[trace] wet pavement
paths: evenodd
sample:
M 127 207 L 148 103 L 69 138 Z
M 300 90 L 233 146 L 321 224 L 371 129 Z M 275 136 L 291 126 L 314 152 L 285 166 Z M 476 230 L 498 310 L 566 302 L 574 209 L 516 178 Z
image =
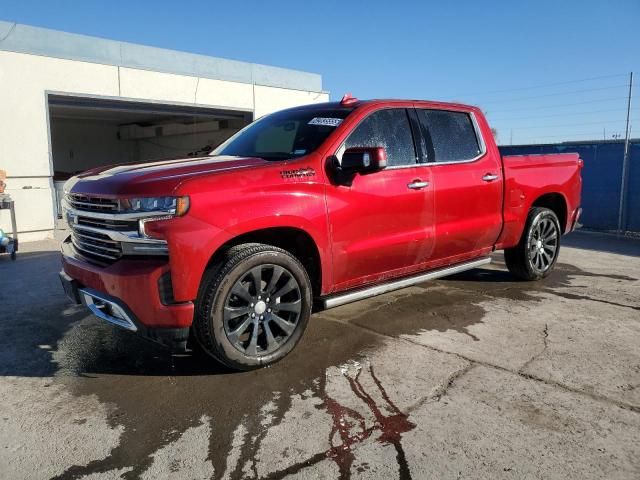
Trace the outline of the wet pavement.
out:
M 10 479 L 221 478 L 387 478 L 640 478 L 640 241 L 582 233 L 567 237 L 557 269 L 548 279 L 537 283 L 514 282 L 506 271 L 500 254 L 490 266 L 313 315 L 303 340 L 288 358 L 272 367 L 247 373 L 231 373 L 200 356 L 169 357 L 164 350 L 104 324 L 66 301 L 58 282 L 59 258 L 54 241 L 24 245 L 16 263 L 0 256 L 0 477 Z

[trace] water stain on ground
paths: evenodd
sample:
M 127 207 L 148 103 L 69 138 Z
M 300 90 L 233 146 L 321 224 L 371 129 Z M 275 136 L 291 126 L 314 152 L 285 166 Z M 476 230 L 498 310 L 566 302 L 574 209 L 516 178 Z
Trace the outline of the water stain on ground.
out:
M 546 278 L 538 282 L 524 282 L 515 280 L 508 272 L 501 255 L 497 255 L 492 264 L 493 268 L 475 269 L 442 279 L 438 283 L 455 287 L 473 293 L 475 297 L 482 295 L 489 298 L 504 298 L 512 300 L 527 302 L 539 302 L 544 300 L 538 293 L 550 294 L 573 300 L 588 300 L 636 310 L 640 309 L 637 305 L 629 305 L 617 303 L 590 295 L 583 295 L 567 292 L 562 289 L 569 287 L 576 288 L 575 280 L 582 278 L 601 278 L 614 281 L 623 284 L 640 281 L 639 279 L 624 275 L 595 273 L 582 270 L 572 265 L 561 263 L 556 264 L 554 271 Z
M 375 374 L 373 365 L 368 365 L 367 370 L 384 401 L 384 409 L 379 406 L 360 380 L 363 369 L 358 366 L 355 376 L 345 375 L 352 394 L 366 405 L 375 419 L 375 423 L 368 427 L 364 416 L 354 409 L 341 404 L 326 393 L 324 382 L 319 387 L 319 391 L 324 393 L 322 397 L 323 401 L 317 408 L 327 409 L 332 419 L 332 427 L 329 437 L 330 448 L 302 461 L 270 474 L 265 477 L 270 480 L 280 479 L 328 459 L 332 460 L 337 465 L 340 480 L 346 480 L 350 478 L 356 458 L 353 449 L 376 434 L 375 440 L 383 444 L 392 445 L 396 452 L 396 460 L 398 467 L 398 479 L 403 480 L 411 480 L 411 475 L 402 443 L 402 434 L 412 430 L 417 426 L 408 419 L 408 414 L 403 413 L 390 398 L 381 382 Z M 368 465 L 363 464 L 357 467 L 360 472 L 367 469 Z M 385 410 L 391 413 L 385 415 Z
M 486 310 L 480 304 L 492 299 L 504 299 L 522 302 L 540 302 L 545 300 L 539 293 L 551 294 L 573 300 L 589 300 L 607 303 L 626 308 L 639 309 L 638 306 L 619 304 L 595 297 L 567 292 L 562 287 L 572 287 L 576 279 L 583 277 L 599 277 L 620 282 L 638 281 L 634 278 L 622 275 L 590 273 L 571 265 L 559 263 L 550 276 L 538 282 L 524 282 L 516 280 L 507 270 L 502 255 L 495 255 L 492 267 L 474 269 L 414 287 L 368 300 L 366 310 L 358 302 L 319 314 L 324 317 L 363 328 L 387 336 L 396 336 L 424 331 L 446 332 L 452 330 L 470 336 L 474 341 L 478 340 L 468 328 L 482 321 Z
M 241 422 L 246 430 L 240 451 L 239 461 L 228 476 L 233 479 L 246 478 L 247 466 L 252 478 L 259 478 L 255 462 L 263 440 L 268 431 L 280 424 L 291 407 L 291 397 L 305 393 L 323 400 L 318 407 L 330 413 L 333 425 L 328 441 L 330 448 L 312 455 L 307 459 L 271 473 L 265 478 L 278 479 L 328 459 L 338 464 L 341 478 L 348 478 L 355 457 L 351 449 L 378 432 L 377 441 L 392 445 L 396 449 L 399 473 L 402 479 L 411 478 L 401 444 L 401 435 L 415 427 L 390 399 L 371 365 L 367 371 L 374 381 L 391 414 L 385 414 L 360 382 L 360 370 L 352 377 L 346 376 L 352 393 L 370 409 L 376 422 L 368 427 L 362 414 L 339 403 L 326 392 L 326 368 L 354 357 L 354 352 L 365 350 L 378 343 L 378 337 L 355 330 L 346 333 L 347 327 L 330 322 L 314 322 L 311 327 L 310 343 L 276 366 L 254 372 L 230 374 L 213 366 L 203 367 L 207 360 L 192 357 L 176 358 L 170 364 L 147 344 L 135 345 L 137 361 L 131 357 L 131 337 L 116 332 L 112 341 L 103 338 L 84 350 L 96 353 L 87 363 L 61 366 L 66 376 L 60 378 L 76 395 L 97 395 L 100 400 L 116 407 L 110 419 L 112 426 L 125 425 L 125 430 L 118 445 L 106 459 L 70 468 L 57 478 L 79 478 L 90 473 L 133 467 L 123 478 L 136 478 L 150 466 L 153 453 L 163 446 L 176 440 L 188 428 L 198 424 L 203 414 L 214 420 L 209 452 L 218 479 L 225 471 L 234 433 Z M 86 378 L 79 380 L 73 377 L 71 368 Z M 337 343 L 335 339 L 347 335 L 351 340 Z M 126 352 L 117 347 L 127 341 Z M 63 342 L 61 349 L 74 348 Z M 271 403 L 266 416 L 262 410 Z M 109 338 L 111 332 L 105 331 L 103 335 Z
M 314 316 L 302 341 L 290 356 L 270 368 L 244 373 L 231 373 L 201 357 L 168 358 L 164 352 L 124 332 L 114 330 L 95 321 L 86 321 L 72 328 L 59 343 L 55 358 L 58 363 L 58 377 L 77 395 L 97 395 L 100 401 L 115 406 L 109 420 L 112 426 L 125 425 L 119 446 L 105 459 L 69 468 L 59 479 L 79 478 L 89 473 L 133 467 L 124 477 L 136 478 L 150 466 L 153 452 L 177 439 L 186 429 L 197 425 L 203 415 L 215 419 L 209 449 L 217 479 L 226 471 L 234 433 L 241 423 L 247 431 L 240 450 L 240 459 L 229 478 L 246 478 L 246 470 L 252 472 L 251 477 L 258 478 L 255 462 L 261 443 L 269 429 L 279 425 L 291 407 L 291 398 L 309 391 L 323 402 L 321 408 L 330 414 L 334 424 L 334 431 L 329 439 L 330 449 L 313 455 L 306 460 L 269 474 L 268 478 L 280 478 L 327 459 L 333 460 L 338 466 L 342 478 L 348 478 L 354 459 L 350 449 L 379 431 L 381 442 L 394 445 L 400 478 L 411 478 L 400 442 L 401 433 L 413 428 L 413 424 L 391 401 L 371 368 L 370 373 L 393 414 L 384 415 L 361 385 L 358 376 L 348 380 L 352 393 L 371 410 L 376 423 L 366 428 L 359 423 L 362 419 L 331 398 L 326 391 L 325 373 L 328 368 L 358 357 L 359 353 L 378 347 L 384 339 L 360 327 L 333 321 L 332 315 L 350 319 L 350 309 L 362 310 L 363 304 L 354 304 Z M 413 295 L 400 292 L 373 300 L 367 307 L 366 322 L 386 327 L 391 335 L 411 334 L 425 329 L 466 331 L 469 325 L 482 321 L 484 309 L 474 305 L 472 295 L 442 290 L 428 295 Z M 359 433 L 349 433 L 337 420 L 350 417 L 357 424 Z M 261 410 L 270 402 L 274 403 L 267 424 Z
M 603 277 L 623 282 L 637 280 L 630 277 L 589 273 L 561 263 L 550 277 L 538 283 L 516 282 L 506 271 L 494 268 L 478 269 L 402 291 L 314 315 L 302 342 L 290 356 L 270 368 L 244 373 L 232 373 L 199 356 L 169 357 L 165 351 L 126 333 L 115 330 L 87 316 L 83 310 L 69 306 L 58 290 L 55 263 L 49 254 L 27 259 L 25 268 L 33 273 L 43 269 L 46 273 L 35 278 L 32 288 L 51 299 L 43 307 L 20 300 L 21 291 L 15 290 L 16 298 L 6 299 L 10 309 L 29 321 L 2 323 L 3 347 L 13 345 L 13 353 L 5 355 L 0 374 L 53 376 L 77 396 L 93 395 L 112 407 L 109 422 L 114 427 L 122 424 L 125 428 L 119 444 L 106 459 L 71 467 L 57 478 L 79 478 L 90 473 L 133 467 L 124 477 L 136 478 L 152 464 L 154 452 L 179 438 L 184 431 L 199 424 L 204 415 L 213 420 L 209 454 L 217 479 L 225 472 L 235 433 L 241 423 L 246 431 L 238 462 L 230 473 L 230 478 L 245 478 L 247 468 L 253 477 L 258 477 L 256 458 L 268 429 L 280 424 L 291 407 L 293 397 L 308 392 L 322 401 L 319 407 L 330 415 L 333 425 L 328 442 L 330 448 L 270 474 L 267 478 L 280 478 L 327 459 L 335 462 L 342 478 L 348 478 L 352 469 L 367 469 L 365 465 L 355 466 L 352 448 L 375 435 L 377 440 L 395 448 L 398 473 L 401 478 L 411 478 L 401 442 L 402 435 L 416 426 L 394 405 L 372 367 L 367 370 L 385 404 L 384 409 L 378 406 L 361 382 L 361 371 L 347 379 L 351 393 L 368 408 L 376 422 L 366 427 L 362 415 L 330 398 L 326 391 L 326 369 L 358 357 L 360 353 L 379 346 L 383 339 L 380 334 L 393 337 L 425 331 L 457 331 L 473 337 L 468 327 L 481 322 L 486 311 L 480 304 L 492 298 L 504 298 L 526 302 L 542 301 L 539 293 L 572 296 L 576 294 L 557 291 L 581 277 Z M 272 403 L 267 415 L 260 414 Z
M 268 429 L 278 425 L 291 407 L 291 397 L 310 391 L 321 399 L 323 394 L 316 380 L 325 376 L 326 367 L 339 364 L 353 357 L 355 353 L 376 345 L 378 338 L 331 322 L 311 322 L 306 340 L 285 360 L 269 368 L 245 373 L 231 373 L 213 364 L 209 359 L 196 356 L 168 359 L 166 353 L 123 333 L 104 330 L 93 338 L 93 345 L 87 345 L 87 332 L 79 332 L 77 342 L 72 339 L 77 334 L 72 331 L 59 347 L 65 351 L 82 349 L 87 355 L 73 358 L 70 365 L 68 355 L 55 355 L 66 363 L 59 365 L 66 376 L 60 378 L 76 395 L 97 395 L 100 400 L 115 407 L 110 422 L 112 426 L 125 425 L 125 430 L 118 446 L 107 459 L 68 469 L 60 478 L 78 478 L 91 472 L 135 466 L 124 478 L 136 478 L 149 467 L 152 452 L 175 440 L 188 428 L 197 425 L 204 414 L 214 420 L 215 434 L 211 436 L 209 449 L 217 479 L 225 471 L 234 433 L 240 423 L 244 425 L 247 435 L 240 452 L 240 464 L 250 464 L 260 449 L 260 444 Z M 268 422 L 259 413 L 268 403 L 273 403 Z M 232 472 L 231 478 L 245 478 L 242 469 Z M 340 342 L 335 340 L 346 336 L 351 340 Z M 80 381 L 73 375 L 87 376 Z

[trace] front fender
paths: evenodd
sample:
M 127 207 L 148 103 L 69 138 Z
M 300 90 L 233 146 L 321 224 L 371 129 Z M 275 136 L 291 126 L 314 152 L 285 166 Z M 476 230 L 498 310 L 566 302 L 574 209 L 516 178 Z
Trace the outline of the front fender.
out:
M 231 239 L 232 235 L 223 229 L 214 226 L 209 223 L 187 215 L 187 216 L 171 220 L 165 223 L 169 225 L 162 234 L 167 240 L 169 248 L 169 259 L 174 297 L 177 302 L 192 301 L 196 299 L 203 274 L 214 252 Z
M 237 236 L 268 228 L 281 227 L 297 228 L 304 231 L 313 239 L 319 252 L 322 271 L 322 291 L 328 291 L 331 283 L 331 257 L 326 210 L 324 180 L 312 159 L 303 159 L 291 162 L 284 162 L 245 171 L 241 173 L 216 175 L 186 182 L 175 191 L 176 195 L 190 195 L 190 209 L 185 217 L 175 220 L 176 228 L 167 233 L 172 267 L 179 267 L 178 280 L 185 285 L 174 285 L 174 295 L 181 300 L 193 300 L 197 295 L 198 286 L 209 260 L 220 247 Z M 282 170 L 303 169 L 314 174 L 295 177 L 283 175 Z M 184 265 L 188 265 L 189 271 L 185 271 Z

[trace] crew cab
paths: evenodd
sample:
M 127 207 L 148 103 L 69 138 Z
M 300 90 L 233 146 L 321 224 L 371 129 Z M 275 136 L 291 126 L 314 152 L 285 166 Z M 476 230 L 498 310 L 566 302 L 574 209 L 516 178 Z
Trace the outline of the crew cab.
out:
M 460 104 L 407 100 L 358 100 L 347 95 L 341 101 L 297 107 L 270 114 L 250 124 L 206 156 L 140 164 L 126 164 L 90 170 L 71 179 L 65 187 L 64 210 L 72 233 L 63 243 L 61 280 L 68 296 L 104 320 L 180 351 L 196 344 L 215 359 L 234 369 L 250 369 L 270 364 L 286 356 L 300 340 L 313 309 L 329 308 L 486 264 L 492 252 L 504 249 L 507 268 L 520 280 L 538 280 L 550 274 L 558 257 L 561 235 L 571 231 L 579 220 L 582 162 L 576 154 L 501 156 L 483 113 L 478 108 Z

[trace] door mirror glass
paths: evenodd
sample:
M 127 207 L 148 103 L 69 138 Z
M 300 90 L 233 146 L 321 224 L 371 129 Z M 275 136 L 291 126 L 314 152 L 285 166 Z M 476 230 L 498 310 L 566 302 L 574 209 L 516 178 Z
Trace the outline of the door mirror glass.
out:
M 362 148 L 349 148 L 344 151 L 340 167 L 343 172 L 348 173 L 370 173 L 384 169 L 387 165 L 387 155 L 384 147 L 364 147 Z

